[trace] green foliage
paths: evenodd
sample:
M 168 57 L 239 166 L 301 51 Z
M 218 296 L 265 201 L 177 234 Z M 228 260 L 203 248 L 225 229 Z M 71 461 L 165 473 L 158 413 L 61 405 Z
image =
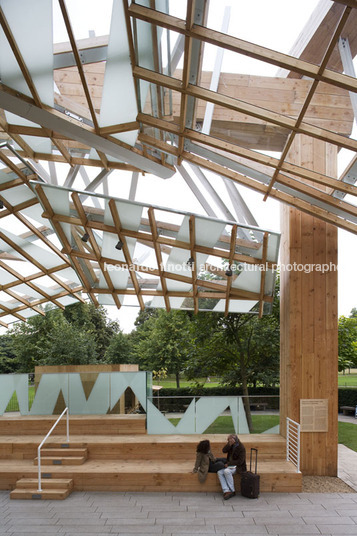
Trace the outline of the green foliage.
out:
M 349 317 L 342 316 L 339 317 L 338 334 L 338 343 L 339 365 L 339 371 L 342 371 L 352 366 L 357 366 L 357 317 L 355 316 Z M 352 309 L 352 314 L 356 310 Z
M 344 406 L 351 406 L 355 407 L 357 404 L 357 389 L 355 388 L 341 388 L 341 386 L 338 390 L 338 403 L 339 407 Z
M 101 362 L 103 361 L 107 350 L 114 335 L 115 335 L 120 331 L 118 323 L 108 320 L 105 310 L 102 306 L 97 308 L 91 303 L 83 303 L 79 302 L 69 306 L 64 310 L 63 314 L 66 320 L 81 331 L 90 332 L 94 337 L 97 360 Z
M 107 319 L 105 311 L 102 307 L 96 309 L 92 304 L 82 303 L 77 303 L 68 307 L 64 310 L 47 308 L 44 316 L 38 315 L 31 317 L 27 323 L 17 323 L 9 333 L 12 343 L 12 347 L 20 372 L 32 372 L 36 365 L 94 364 L 108 360 L 108 362 L 120 362 L 118 355 L 119 347 L 125 348 L 125 336 L 120 332 L 118 324 Z M 117 361 L 111 361 L 115 354 Z M 125 351 L 128 356 L 128 346 Z
M 2 335 L 0 338 L 0 374 L 7 374 L 17 372 L 19 367 L 19 363 L 16 359 L 16 355 L 13 350 L 12 345 L 12 338 L 8 335 Z
M 130 340 L 128 336 L 119 331 L 111 338 L 110 342 L 105 354 L 105 362 L 112 364 L 127 364 L 134 363 L 132 354 L 131 349 L 131 345 Z
M 159 310 L 154 314 L 148 315 L 145 320 L 137 324 L 137 328 L 135 336 L 133 339 L 134 355 L 141 368 L 148 370 L 157 370 L 166 368 L 168 373 L 175 375 L 178 388 L 179 386 L 180 375 L 186 368 L 187 362 L 194 349 L 192 338 L 190 335 L 190 319 L 185 311 L 175 310 L 168 313 L 163 310 Z

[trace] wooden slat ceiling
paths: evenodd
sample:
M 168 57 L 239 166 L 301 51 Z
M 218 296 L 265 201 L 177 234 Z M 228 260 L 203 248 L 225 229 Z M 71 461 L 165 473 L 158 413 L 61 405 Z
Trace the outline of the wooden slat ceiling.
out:
M 5 6 L 0 11 L 0 22 L 4 39 L 11 49 L 21 82 L 18 86 L 0 84 L 0 138 L 16 149 L 17 159 L 9 146 L 4 146 L 0 153 L 7 179 L 0 182 L 0 224 L 13 217 L 24 226 L 16 242 L 2 231 L 0 237 L 8 246 L 0 254 L 0 267 L 7 275 L 0 288 L 8 297 L 0 301 L 0 324 L 6 325 L 9 318 L 24 320 L 23 311 L 40 312 L 47 301 L 63 308 L 66 299 L 82 299 L 81 293 L 87 294 L 98 305 L 100 294 L 107 294 L 113 304 L 120 308 L 125 295 L 136 296 L 138 305 L 143 308 L 145 295 L 162 298 L 163 306 L 170 310 L 172 297 L 190 299 L 193 310 L 198 311 L 200 298 L 225 300 L 224 312 L 229 312 L 232 301 L 240 299 L 255 300 L 260 314 L 271 296 L 265 294 L 263 275 L 258 290 L 245 295 L 234 288 L 233 280 L 223 274 L 223 282 L 201 283 L 194 267 L 189 277 L 164 273 L 162 258 L 176 248 L 184 249 L 194 260 L 198 253 L 217 256 L 216 248 L 196 243 L 196 216 L 190 217 L 188 241 L 178 244 L 160 237 L 154 208 L 148 207 L 146 231 L 130 232 L 121 221 L 122 215 L 110 204 L 112 223 L 106 231 L 115 235 L 123 244 L 123 263 L 135 264 L 127 241 L 131 239 L 148 244 L 156 260 L 155 282 L 143 276 L 147 266 L 138 266 L 128 276 L 125 287 L 118 287 L 105 269 L 105 263 L 114 261 L 104 255 L 98 233 L 102 233 L 105 201 L 99 198 L 89 205 L 74 189 L 71 208 L 77 215 L 66 216 L 54 207 L 41 186 L 32 187 L 30 180 L 59 184 L 54 163 L 62 163 L 69 168 L 64 186 L 72 186 L 79 171 L 85 177 L 85 166 L 98 167 L 98 178 L 87 189 L 94 194 L 106 173 L 125 171 L 152 173 L 164 178 L 172 177 L 176 165 L 185 162 L 210 171 L 233 182 L 297 208 L 351 232 L 357 233 L 357 208 L 352 200 L 357 194 L 356 185 L 289 163 L 289 150 L 296 136 L 304 135 L 356 153 L 357 141 L 351 135 L 354 117 L 350 94 L 357 91 L 356 79 L 343 73 L 338 48 L 339 38 L 348 39 L 353 57 L 357 51 L 357 3 L 352 0 L 333 2 L 321 1 L 290 54 L 280 53 L 247 41 L 205 27 L 209 3 L 204 0 L 187 0 L 186 19 L 157 11 L 153 0 L 148 8 L 138 3 L 123 2 L 122 22 L 127 34 L 127 65 L 131 66 L 133 86 L 137 101 L 137 111 L 129 120 L 103 125 L 101 113 L 108 105 L 108 91 L 104 91 L 108 63 L 106 59 L 112 45 L 111 36 L 98 36 L 76 41 L 66 0 L 58 0 L 69 42 L 54 45 L 54 67 L 50 74 L 55 88 L 53 107 L 43 102 L 35 71 L 27 65 L 23 34 L 20 43 L 15 22 L 9 23 Z M 205 43 L 276 66 L 278 77 L 258 76 L 220 72 L 217 91 L 210 90 L 212 73 L 201 70 Z M 162 67 L 161 30 L 174 32 L 182 42 L 182 63 L 170 73 Z M 23 248 L 21 240 L 39 243 L 58 258 L 58 264 L 47 266 Z M 235 254 L 237 227 L 231 226 L 229 233 L 231 246 L 219 252 L 219 257 L 239 262 Z M 151 55 L 149 64 L 142 59 L 141 31 L 146 28 L 151 41 L 146 44 Z M 210 132 L 203 132 L 202 128 L 209 103 L 214 105 Z M 33 267 L 25 276 L 14 268 L 12 256 Z M 186 292 L 172 290 L 171 279 L 191 286 Z M 51 152 L 41 151 L 35 140 L 50 139 Z M 28 216 L 37 204 L 42 216 L 35 221 Z M 41 161 L 50 163 L 51 174 L 41 173 Z M 45 276 L 53 282 L 46 287 L 35 282 Z M 141 102 L 144 84 L 149 86 L 148 97 Z M 261 242 L 262 253 L 267 251 L 268 234 Z M 65 232 L 66 221 L 71 227 L 71 242 Z M 89 234 L 87 244 L 81 241 L 81 231 Z M 21 193 L 19 203 L 11 193 L 17 189 Z M 127 141 L 137 131 L 135 145 Z M 32 294 L 24 292 L 23 284 L 32 289 Z M 29 38 L 36 40 L 36 32 L 29 32 Z M 335 192 L 349 198 L 340 200 Z M 269 150 L 279 156 L 267 156 Z M 57 276 L 65 269 L 66 277 Z M 196 23 L 198 13 L 202 22 Z M 15 293 L 20 284 L 22 291 Z

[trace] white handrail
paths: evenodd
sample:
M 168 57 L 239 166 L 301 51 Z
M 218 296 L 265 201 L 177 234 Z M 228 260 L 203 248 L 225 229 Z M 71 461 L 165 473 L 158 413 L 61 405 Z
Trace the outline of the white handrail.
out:
M 38 492 L 42 492 L 41 483 L 41 449 L 43 445 L 59 422 L 65 413 L 67 412 L 66 425 L 66 429 L 67 443 L 69 443 L 69 420 L 68 407 L 66 407 L 64 411 L 62 413 L 58 418 L 55 423 L 40 444 L 37 450 L 38 452 Z
M 300 424 L 296 422 L 289 418 L 287 418 L 287 436 L 286 438 L 287 442 L 286 451 L 287 461 L 291 461 L 297 468 L 297 472 L 300 472 Z

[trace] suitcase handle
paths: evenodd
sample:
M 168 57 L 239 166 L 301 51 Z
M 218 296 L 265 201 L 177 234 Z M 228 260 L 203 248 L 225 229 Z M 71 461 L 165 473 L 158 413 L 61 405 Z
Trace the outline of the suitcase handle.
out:
M 252 471 L 252 456 L 254 450 L 255 452 L 255 474 L 257 474 L 257 463 L 258 449 L 256 448 L 251 448 L 250 455 L 250 471 Z

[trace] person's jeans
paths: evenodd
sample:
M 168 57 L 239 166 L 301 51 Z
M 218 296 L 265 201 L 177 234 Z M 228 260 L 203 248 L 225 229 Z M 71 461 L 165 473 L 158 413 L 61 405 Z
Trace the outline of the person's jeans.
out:
M 230 492 L 234 492 L 235 490 L 233 476 L 236 472 L 236 466 L 227 466 L 229 467 L 219 470 L 217 474 L 222 488 L 223 493 Z

